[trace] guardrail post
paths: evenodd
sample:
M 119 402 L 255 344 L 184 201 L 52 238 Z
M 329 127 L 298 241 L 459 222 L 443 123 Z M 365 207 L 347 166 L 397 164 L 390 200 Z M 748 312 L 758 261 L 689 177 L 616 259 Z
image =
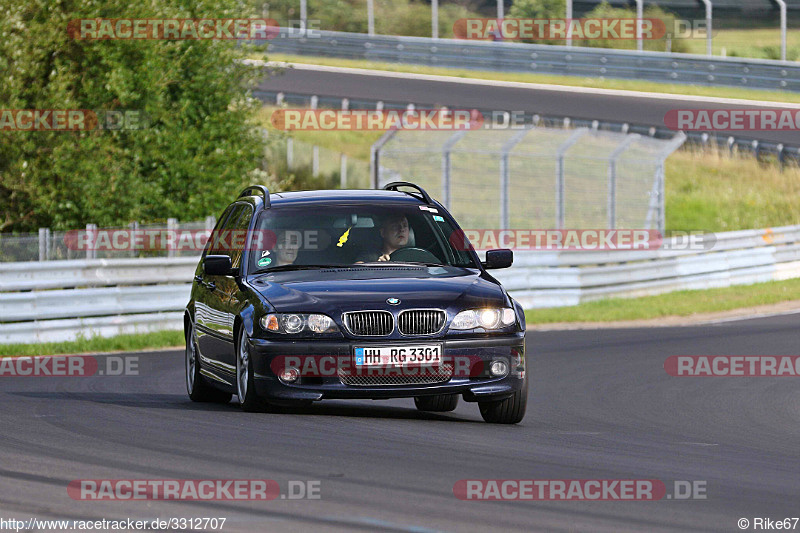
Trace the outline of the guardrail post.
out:
M 450 209 L 451 201 L 450 193 L 451 175 L 451 162 L 450 153 L 453 147 L 466 133 L 466 131 L 458 131 L 448 138 L 443 145 L 442 150 L 442 166 L 441 181 L 442 197 L 443 203 L 446 209 Z
M 503 19 L 504 17 L 504 0 L 497 0 L 497 18 L 499 19 Z M 571 2 L 571 0 L 566 1 Z
M 643 49 L 642 20 L 643 18 L 643 0 L 636 0 L 636 28 L 637 50 L 641 52 Z
M 780 20 L 781 42 L 781 60 L 786 62 L 786 53 L 787 43 L 786 39 L 787 25 L 787 6 L 785 0 L 776 0 L 779 6 L 780 10 Z
M 316 178 L 319 174 L 319 147 L 316 145 L 312 145 L 312 175 Z
M 286 146 L 286 158 L 287 167 L 290 171 L 293 166 L 293 137 L 287 137 Z
M 501 148 L 500 171 L 500 229 L 508 229 L 510 225 L 509 192 L 510 173 L 509 162 L 509 154 L 513 147 L 519 143 L 532 128 L 525 128 L 513 135 Z
M 613 151 L 609 157 L 608 176 L 608 229 L 616 229 L 616 168 L 617 160 L 626 149 L 634 142 L 640 138 L 640 134 L 631 134 L 626 137 Z
M 397 130 L 392 129 L 383 134 L 381 138 L 371 146 L 370 153 L 370 173 L 371 187 L 375 189 L 379 188 L 380 160 L 380 151 L 385 144 L 396 134 Z
M 556 188 L 555 192 L 556 214 L 556 229 L 564 229 L 565 219 L 565 193 L 564 156 L 566 151 L 580 139 L 584 135 L 590 130 L 584 127 L 576 129 L 565 142 L 560 145 L 556 151 Z
M 340 156 L 340 189 L 347 189 L 347 155 L 343 153 Z
M 167 256 L 171 258 L 176 256 L 175 243 L 177 239 L 178 220 L 175 218 L 168 218 L 167 223 L 167 230 L 168 234 L 167 241 Z

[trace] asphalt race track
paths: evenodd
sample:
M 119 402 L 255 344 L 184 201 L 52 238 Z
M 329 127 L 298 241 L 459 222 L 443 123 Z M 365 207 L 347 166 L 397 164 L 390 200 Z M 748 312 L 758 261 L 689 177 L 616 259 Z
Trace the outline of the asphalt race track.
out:
M 301 64 L 302 69 L 284 69 L 261 82 L 258 89 L 264 91 L 346 98 L 358 100 L 413 103 L 421 109 L 444 105 L 454 109 L 485 109 L 489 103 L 499 111 L 523 111 L 528 115 L 536 114 L 616 122 L 629 122 L 633 124 L 663 126 L 665 114 L 672 109 L 747 109 L 753 107 L 745 104 L 735 105 L 713 102 L 675 100 L 665 93 L 651 97 L 633 97 L 622 94 L 597 94 L 589 92 L 567 92 L 554 88 L 547 89 L 465 84 L 454 78 L 453 82 L 403 78 L 373 74 L 356 74 L 325 70 L 309 70 L 310 66 Z M 788 131 L 741 131 L 716 133 L 796 146 L 800 144 L 800 130 Z M 771 108 L 782 108 L 777 101 Z
M 139 353 L 139 376 L 67 378 L 0 377 L 0 517 L 95 519 L 193 517 L 227 517 L 223 531 L 373 530 L 414 532 L 512 530 L 569 531 L 738 531 L 737 519 L 798 517 L 800 513 L 800 394 L 797 378 L 680 378 L 668 376 L 662 366 L 669 355 L 797 355 L 798 315 L 784 316 L 687 328 L 529 332 L 527 341 L 531 382 L 528 416 L 518 427 L 484 424 L 475 405 L 461 403 L 453 414 L 424 414 L 416 411 L 411 400 L 322 403 L 293 413 L 241 413 L 235 399 L 228 406 L 193 404 L 185 394 L 182 352 Z M 284 492 L 290 480 L 320 480 L 321 499 L 250 502 L 74 501 L 65 490 L 71 479 L 118 479 L 274 479 Z M 460 501 L 453 496 L 453 484 L 460 479 L 660 479 L 671 489 L 674 480 L 706 481 L 708 499 L 682 501 Z

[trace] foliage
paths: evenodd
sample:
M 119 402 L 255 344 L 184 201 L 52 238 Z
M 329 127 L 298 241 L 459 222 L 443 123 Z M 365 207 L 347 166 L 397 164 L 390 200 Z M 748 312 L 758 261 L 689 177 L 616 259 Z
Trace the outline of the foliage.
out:
M 152 221 L 175 217 L 188 221 L 221 211 L 233 192 L 255 178 L 253 174 L 261 165 L 264 141 L 252 119 L 259 103 L 248 98 L 247 91 L 261 75 L 259 68 L 234 61 L 258 51 L 229 40 L 77 40 L 66 33 L 69 20 L 85 18 L 243 18 L 249 16 L 237 0 L 201 0 L 193 3 L 179 0 L 140 0 L 121 4 L 113 0 L 6 0 L 0 12 L 0 109 L 48 109 L 141 110 L 149 119 L 144 129 L 74 131 L 1 131 L 0 141 L 0 231 L 30 231 L 43 226 L 59 229 L 81 227 L 89 221 L 104 226 L 123 224 L 133 220 Z

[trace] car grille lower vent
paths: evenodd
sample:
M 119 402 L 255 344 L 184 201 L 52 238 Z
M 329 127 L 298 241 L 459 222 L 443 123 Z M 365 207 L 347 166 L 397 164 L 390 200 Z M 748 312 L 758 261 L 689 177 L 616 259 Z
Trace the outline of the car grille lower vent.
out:
M 344 317 L 345 323 L 349 331 L 355 335 L 364 336 L 387 336 L 393 331 L 394 325 L 394 319 L 391 313 L 387 311 L 361 311 L 345 313 Z
M 386 385 L 397 386 L 409 386 L 442 383 L 449 381 L 453 377 L 454 371 L 454 367 L 450 364 L 445 364 L 437 368 L 426 371 L 421 371 L 416 375 L 405 375 L 401 372 L 392 372 L 391 370 L 379 369 L 350 372 L 340 369 L 338 373 L 341 383 L 352 386 L 382 386 Z
M 412 310 L 402 311 L 399 315 L 398 320 L 398 324 L 400 332 L 405 335 L 428 335 L 438 333 L 442 328 L 445 321 L 445 314 L 443 310 Z

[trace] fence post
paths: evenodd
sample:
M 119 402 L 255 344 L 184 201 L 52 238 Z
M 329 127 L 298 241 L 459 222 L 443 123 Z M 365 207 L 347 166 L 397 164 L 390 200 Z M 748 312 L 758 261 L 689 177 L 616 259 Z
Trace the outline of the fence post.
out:
M 500 229 L 508 229 L 510 225 L 509 196 L 510 169 L 509 166 L 509 154 L 513 147 L 520 142 L 523 138 L 532 128 L 526 128 L 519 131 L 510 138 L 501 148 L 502 153 L 500 163 Z
M 608 197 L 607 201 L 608 217 L 608 229 L 616 229 L 616 194 L 617 190 L 616 183 L 616 171 L 617 161 L 624 151 L 634 142 L 640 138 L 640 134 L 630 134 L 615 148 L 609 157 L 608 176 Z
M 370 173 L 371 187 L 375 189 L 379 188 L 380 160 L 380 151 L 385 144 L 392 138 L 393 138 L 397 131 L 393 129 L 384 133 L 378 141 L 371 146 L 370 151 Z
M 176 256 L 176 252 L 175 247 L 175 243 L 174 239 L 178 236 L 176 234 L 178 227 L 178 220 L 175 218 L 168 218 L 167 223 L 167 230 L 168 234 L 167 243 L 167 256 L 171 258 Z
M 340 189 L 347 189 L 347 155 L 343 153 L 340 156 Z
M 443 145 L 442 152 L 442 166 L 441 183 L 443 203 L 446 209 L 450 209 L 451 205 L 450 189 L 451 175 L 451 163 L 450 152 L 452 148 L 467 132 L 466 130 L 455 132 Z
M 48 243 L 47 235 L 48 229 L 46 228 L 39 228 L 38 233 L 39 242 L 38 240 L 39 248 L 39 261 L 47 261 Z
M 129 226 L 132 233 L 130 241 L 131 245 L 130 256 L 132 257 L 136 257 L 137 251 L 133 245 L 136 241 L 136 235 L 139 230 L 139 225 L 138 221 L 132 221 Z
M 564 229 L 565 219 L 565 177 L 564 160 L 565 152 L 584 135 L 589 132 L 589 128 L 577 128 L 565 142 L 560 145 L 556 151 L 556 185 L 555 192 L 556 214 L 556 229 Z
M 96 259 L 97 255 L 96 244 L 96 232 L 97 228 L 96 224 L 86 223 L 87 240 L 86 259 Z

